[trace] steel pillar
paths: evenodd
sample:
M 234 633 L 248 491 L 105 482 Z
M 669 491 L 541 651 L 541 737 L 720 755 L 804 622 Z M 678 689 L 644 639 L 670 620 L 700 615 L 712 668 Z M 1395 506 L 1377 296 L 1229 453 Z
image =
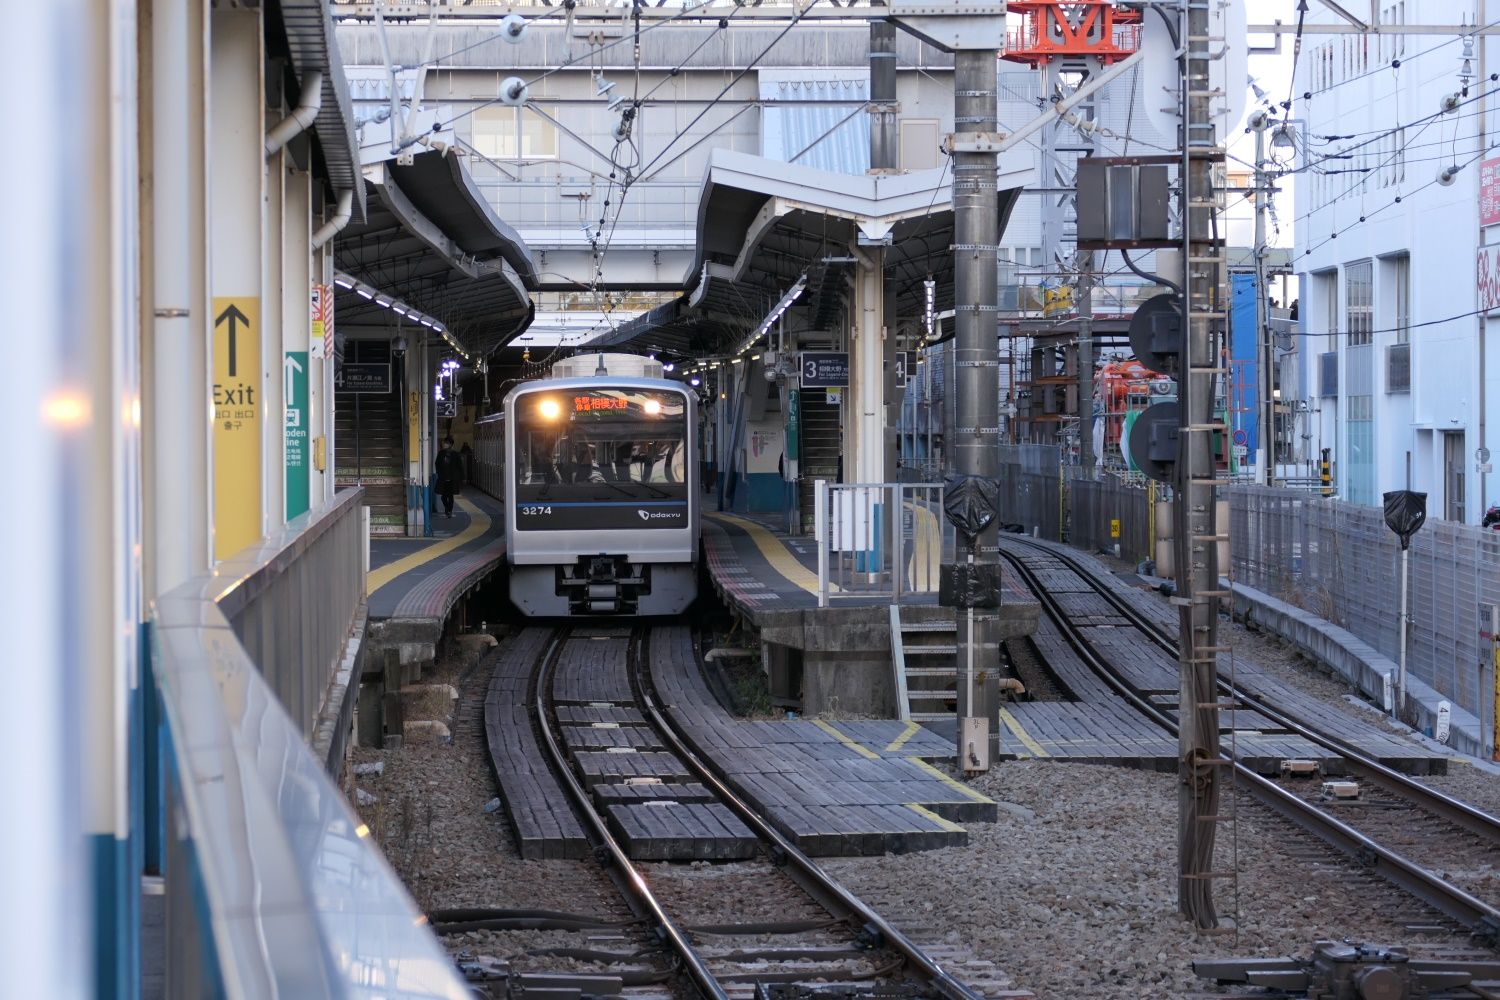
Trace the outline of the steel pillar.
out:
M 883 21 L 871 21 L 870 26 L 870 92 L 871 140 L 870 173 L 893 172 L 899 168 L 897 82 L 896 78 L 897 60 L 895 41 L 896 25 Z
M 13 432 L 7 457 L 16 481 L 0 504 L 12 531 L 6 561 L 12 569 L 4 611 L 11 669 L 0 717 L 0 748 L 8 765 L 5 802 L 12 818 L 0 828 L 0 879 L 14 903 L 0 919 L 0 954 L 8 993 L 17 996 L 103 995 L 94 971 L 114 950 L 115 880 L 92 866 L 113 846 L 126 803 L 113 785 L 119 765 L 110 757 L 124 704 L 114 701 L 136 660 L 123 658 L 138 639 L 136 618 L 124 624 L 122 583 L 130 580 L 133 507 L 126 507 L 112 444 L 135 433 L 128 414 L 140 396 L 126 369 L 112 374 L 118 348 L 135 349 L 137 309 L 129 288 L 115 287 L 122 276 L 120 242 L 133 239 L 134 167 L 134 86 L 119 89 L 117 32 L 128 33 L 134 51 L 134 15 L 120 5 L 66 1 L 9 8 L 0 50 L 0 79 L 12 94 L 33 93 L 46 80 L 48 112 L 67 124 L 54 133 L 47 157 L 13 155 L 0 162 L 0 211 L 15 245 L 0 273 L 0 288 L 16 316 L 40 318 L 43 325 L 10 338 L 0 380 L 0 408 Z
M 857 259 L 852 330 L 851 401 L 845 409 L 846 451 L 845 481 L 867 483 L 886 482 L 885 456 L 886 396 L 884 329 L 885 324 L 884 249 L 880 247 L 853 248 Z
M 213 306 L 208 322 L 214 335 L 215 388 L 221 399 L 233 398 L 216 413 L 214 437 L 214 518 L 215 558 L 222 561 L 265 535 L 266 527 L 265 467 L 267 458 L 262 427 L 270 418 L 264 402 L 265 378 L 262 319 L 273 310 L 263 308 L 266 283 L 263 18 L 260 9 L 215 8 L 211 15 L 211 47 L 209 141 L 211 172 L 211 279 Z M 234 353 L 234 380 L 220 379 L 230 370 L 229 353 Z M 244 321 L 228 311 L 232 304 Z
M 146 461 L 149 472 L 145 522 L 147 589 L 154 597 L 166 593 L 212 566 L 211 406 L 212 402 L 211 328 L 207 244 L 206 28 L 202 6 L 189 0 L 156 0 L 151 18 L 150 107 L 142 131 L 149 148 L 151 183 L 143 210 L 144 303 L 149 309 L 149 334 L 144 345 L 148 390 L 142 400 Z
M 1092 326 L 1092 290 L 1094 275 L 1092 250 L 1078 253 L 1077 308 L 1079 326 L 1077 344 L 1079 435 L 1079 463 L 1085 477 L 1093 478 L 1098 457 L 1095 453 L 1093 432 L 1095 423 L 1094 400 L 1095 391 L 1094 376 L 1095 353 Z
M 1182 83 L 1182 194 L 1185 340 L 1178 380 L 1181 417 L 1174 512 L 1179 620 L 1179 910 L 1202 929 L 1218 925 L 1212 891 L 1214 847 L 1219 798 L 1219 734 L 1216 681 L 1220 587 L 1214 435 L 1224 430 L 1215 412 L 1216 389 L 1226 377 L 1221 352 L 1226 304 L 1223 293 L 1223 243 L 1214 236 L 1214 169 L 1225 157 L 1213 120 L 1215 90 L 1210 79 L 1211 51 L 1223 42 L 1210 39 L 1209 0 L 1184 0 L 1179 23 L 1185 50 Z

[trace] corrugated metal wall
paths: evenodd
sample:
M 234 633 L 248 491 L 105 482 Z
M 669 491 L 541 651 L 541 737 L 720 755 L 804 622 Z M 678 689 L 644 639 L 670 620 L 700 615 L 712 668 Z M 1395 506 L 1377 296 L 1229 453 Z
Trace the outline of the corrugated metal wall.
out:
M 833 69 L 760 70 L 759 98 L 767 103 L 762 113 L 761 156 L 844 174 L 865 174 L 869 168 L 871 125 L 865 106 L 869 99 L 869 70 Z

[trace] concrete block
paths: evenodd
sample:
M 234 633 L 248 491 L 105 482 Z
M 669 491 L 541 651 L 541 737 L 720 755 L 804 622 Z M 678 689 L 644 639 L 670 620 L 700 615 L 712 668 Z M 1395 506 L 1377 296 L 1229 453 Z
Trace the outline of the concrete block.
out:
M 403 737 L 406 742 L 413 744 L 429 744 L 445 742 L 451 738 L 451 734 L 447 725 L 441 722 L 421 720 L 404 722 L 403 731 Z
M 1337 672 L 1377 704 L 1382 702 L 1385 677 L 1396 678 L 1400 665 L 1382 654 L 1371 645 L 1340 626 L 1250 587 L 1237 583 L 1232 585 L 1236 615 L 1258 623 Z M 1484 753 L 1479 719 L 1450 700 L 1450 732 L 1448 746 L 1460 753 L 1478 757 Z M 1446 698 L 1423 681 L 1407 672 L 1407 697 L 1421 730 L 1435 730 L 1438 704 Z

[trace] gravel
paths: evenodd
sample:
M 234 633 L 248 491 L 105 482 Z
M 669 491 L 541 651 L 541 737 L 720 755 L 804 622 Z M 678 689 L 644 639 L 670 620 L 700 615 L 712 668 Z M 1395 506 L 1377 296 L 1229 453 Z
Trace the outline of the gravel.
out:
M 950 967 L 969 959 L 996 962 L 1017 989 L 1032 989 L 1040 1000 L 1178 999 L 1213 993 L 1213 986 L 1191 975 L 1191 961 L 1197 957 L 1306 954 L 1317 938 L 1342 937 L 1412 945 L 1417 952 L 1469 947 L 1460 934 L 1419 935 L 1408 924 L 1443 924 L 1435 915 L 1380 884 L 1351 869 L 1310 839 L 1246 802 L 1237 828 L 1238 862 L 1232 860 L 1233 839 L 1223 827 L 1217 868 L 1238 867 L 1239 936 L 1202 936 L 1176 914 L 1176 776 L 1110 767 L 1031 761 L 1006 762 L 974 785 L 1002 803 L 999 822 L 969 825 L 971 844 L 963 848 L 871 859 L 828 859 L 824 866 L 915 938 L 951 948 Z M 473 648 L 443 658 L 431 681 L 454 684 L 462 693 L 456 718 L 443 719 L 455 732 L 451 743 L 353 751 L 352 765 L 384 763 L 383 773 L 362 774 L 358 785 L 377 799 L 359 810 L 421 907 L 428 910 L 464 906 L 556 909 L 621 920 L 627 913 L 615 889 L 591 862 L 521 860 L 514 851 L 503 809 L 484 811 L 497 796 L 477 719 L 489 671 Z M 590 932 L 473 932 L 443 938 L 451 954 L 495 957 L 517 969 L 600 971 L 599 965 L 526 952 L 555 946 L 633 952 L 640 936 L 631 928 Z M 1226 629 L 1240 650 L 1289 682 L 1355 714 L 1362 710 L 1343 701 L 1348 688 L 1276 641 L 1235 624 Z M 737 898 L 750 914 L 786 906 L 783 888 L 746 882 L 749 866 L 658 866 L 665 894 L 677 896 L 694 883 Z M 1491 811 L 1500 810 L 1500 779 L 1476 768 L 1460 767 L 1447 777 L 1427 780 Z M 1216 895 L 1226 916 L 1236 911 L 1232 886 L 1217 882 Z
M 1008 804 L 995 824 L 970 824 L 971 842 L 968 847 L 885 858 L 828 860 L 825 867 L 905 929 L 946 928 L 949 942 L 966 944 L 977 957 L 994 960 L 1011 975 L 1017 988 L 1031 989 L 1040 1000 L 1137 1000 L 1144 997 L 1172 1000 L 1212 992 L 1212 985 L 1192 975 L 1193 958 L 1306 954 L 1317 938 L 1350 936 L 1366 940 L 1414 943 L 1406 922 L 1439 922 L 1437 917 L 1379 885 L 1380 904 L 1369 901 L 1370 881 L 1334 860 L 1325 849 L 1249 804 L 1238 823 L 1239 936 L 1202 936 L 1176 914 L 1176 776 L 1111 767 L 1031 761 L 1007 762 L 974 783 L 976 788 Z M 1234 914 L 1234 892 L 1221 881 L 1214 892 L 1222 915 Z M 1416 948 L 1466 947 L 1463 937 L 1439 935 Z M 1231 865 L 1231 838 L 1223 832 L 1217 869 Z
M 586 914 L 610 921 L 630 917 L 617 891 L 591 861 L 525 860 L 518 857 L 503 809 L 485 810 L 499 793 L 490 769 L 483 737 L 481 709 L 489 675 L 490 658 L 474 663 L 485 651 L 476 644 L 464 644 L 443 655 L 425 680 L 456 685 L 461 691 L 452 743 L 408 744 L 398 749 L 355 748 L 350 763 L 355 766 L 384 762 L 383 774 L 361 776 L 359 786 L 377 797 L 375 803 L 359 805 L 359 813 L 423 911 L 461 907 L 536 908 Z M 527 956 L 526 951 L 543 948 L 578 947 L 628 952 L 640 946 L 634 930 L 608 931 L 473 931 L 441 938 L 450 953 L 496 957 L 518 970 L 600 970 L 600 966 L 554 957 Z

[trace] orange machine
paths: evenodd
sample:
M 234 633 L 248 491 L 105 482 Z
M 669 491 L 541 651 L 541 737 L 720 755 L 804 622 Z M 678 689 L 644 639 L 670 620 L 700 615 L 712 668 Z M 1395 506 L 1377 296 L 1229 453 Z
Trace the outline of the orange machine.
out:
M 1120 455 L 1119 444 L 1127 412 L 1144 407 L 1153 398 L 1161 398 L 1172 395 L 1173 383 L 1164 376 L 1149 369 L 1135 359 L 1105 362 L 1096 373 L 1096 382 L 1104 416 L 1104 455 Z

